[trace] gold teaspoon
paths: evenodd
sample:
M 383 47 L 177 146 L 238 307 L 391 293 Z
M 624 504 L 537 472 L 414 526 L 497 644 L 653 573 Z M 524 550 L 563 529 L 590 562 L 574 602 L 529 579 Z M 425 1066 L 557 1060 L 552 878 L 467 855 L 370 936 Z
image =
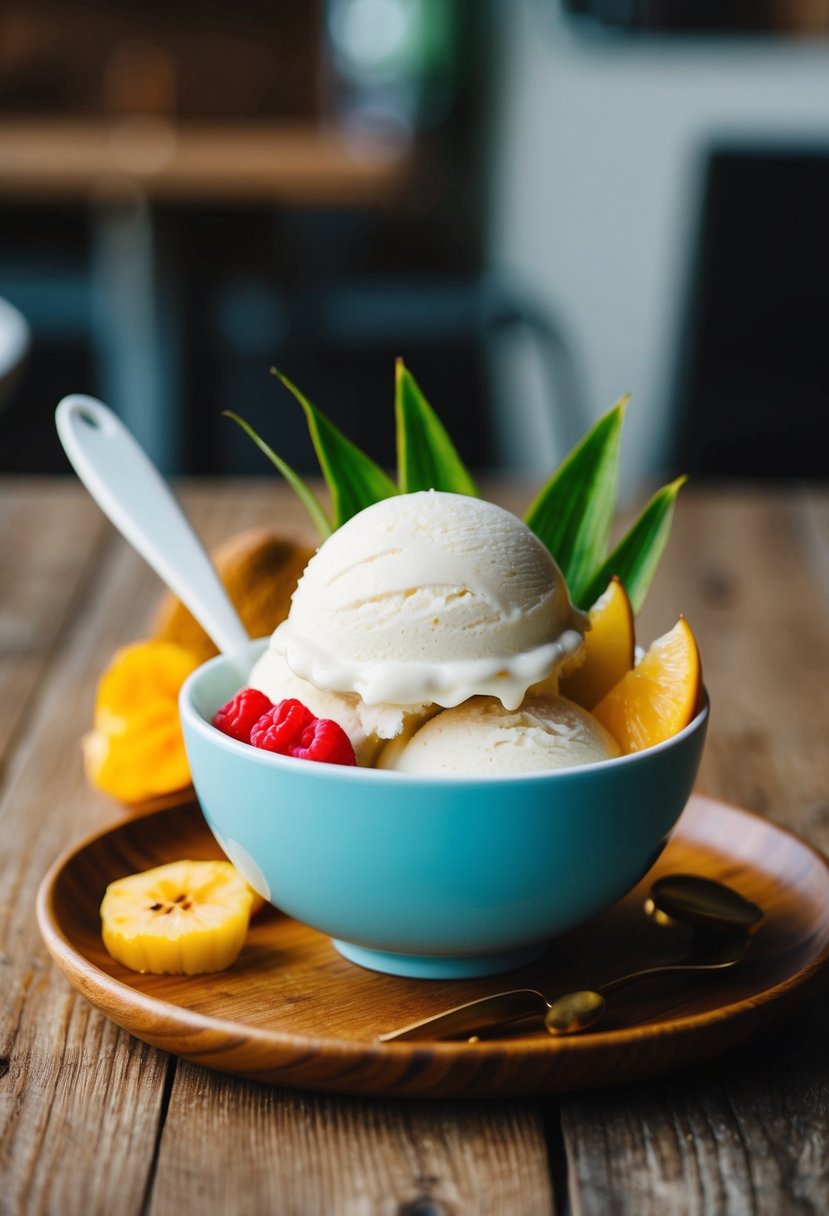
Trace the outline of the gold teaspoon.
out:
M 764 918 L 762 909 L 726 885 L 700 876 L 677 873 L 662 877 L 654 883 L 644 906 L 648 916 L 661 925 L 673 928 L 683 925 L 705 930 L 753 932 Z
M 748 935 L 762 920 L 763 914 L 760 908 L 723 884 L 693 875 L 674 874 L 655 881 L 645 904 L 645 912 L 659 924 L 672 927 L 682 925 L 694 928 L 695 936 L 691 954 L 675 962 L 641 970 L 609 982 L 596 991 L 586 990 L 567 994 L 550 1003 L 541 991 L 526 988 L 506 991 L 472 1001 L 379 1036 L 381 1042 L 471 1036 L 505 1026 L 531 1016 L 543 1016 L 547 1030 L 554 1035 L 577 1033 L 595 1024 L 606 1010 L 605 994 L 626 984 L 664 973 L 724 969 L 739 962 L 748 946 Z
M 664 964 L 632 973 L 609 982 L 596 991 L 586 990 L 570 993 L 550 1003 L 544 1018 L 545 1027 L 552 1036 L 578 1033 L 595 1024 L 605 1012 L 607 994 L 626 985 L 651 977 L 670 973 L 721 970 L 731 967 L 741 960 L 748 947 L 748 934 L 739 931 L 729 933 L 719 932 L 717 941 L 709 938 L 710 948 L 703 953 L 694 948 L 688 957 L 671 964 Z

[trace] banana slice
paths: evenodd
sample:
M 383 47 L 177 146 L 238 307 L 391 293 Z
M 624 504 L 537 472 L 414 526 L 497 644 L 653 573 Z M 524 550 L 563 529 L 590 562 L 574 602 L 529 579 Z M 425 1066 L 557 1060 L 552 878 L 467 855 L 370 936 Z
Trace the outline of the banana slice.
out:
M 224 970 L 234 962 L 244 944 L 255 893 L 230 862 L 181 860 L 117 880 L 108 886 L 101 905 L 102 934 L 105 947 L 114 958 L 132 970 L 160 974 L 198 974 Z

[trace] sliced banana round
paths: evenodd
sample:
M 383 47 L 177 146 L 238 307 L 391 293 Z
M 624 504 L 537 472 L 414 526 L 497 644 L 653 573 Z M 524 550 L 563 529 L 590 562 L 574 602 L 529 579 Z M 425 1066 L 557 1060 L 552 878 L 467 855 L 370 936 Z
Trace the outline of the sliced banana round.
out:
M 116 880 L 108 886 L 101 905 L 102 933 L 105 948 L 115 959 L 134 971 L 162 974 L 198 974 L 224 970 L 236 960 L 244 942 L 256 895 L 230 862 L 181 860 Z

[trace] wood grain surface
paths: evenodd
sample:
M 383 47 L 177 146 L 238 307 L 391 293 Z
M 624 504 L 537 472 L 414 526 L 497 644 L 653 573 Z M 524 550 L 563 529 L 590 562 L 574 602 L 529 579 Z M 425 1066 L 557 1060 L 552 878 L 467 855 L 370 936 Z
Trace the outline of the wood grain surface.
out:
M 64 483 L 27 484 L 11 479 L 0 486 L 2 565 L 0 636 L 2 789 L 0 795 L 0 1211 L 4 1213 L 346 1213 L 421 1216 L 479 1213 L 817 1213 L 829 1210 L 829 1068 L 823 987 L 789 1027 L 730 1051 L 725 1058 L 655 1080 L 546 1099 L 440 1103 L 321 1095 L 239 1080 L 169 1057 L 114 1026 L 70 987 L 49 960 L 33 917 L 36 888 L 58 852 L 122 818 L 122 811 L 83 782 L 78 741 L 91 719 L 95 680 L 115 647 L 142 635 L 160 596 L 157 581 L 100 520 L 81 488 Z M 829 848 L 829 783 L 825 741 L 829 655 L 825 610 L 829 581 L 829 497 L 815 491 L 712 491 L 683 489 L 672 539 L 641 621 L 641 637 L 662 633 L 685 611 L 700 641 L 713 713 L 700 785 L 707 793 L 749 808 L 802 833 L 821 849 Z M 273 480 L 246 485 L 194 486 L 183 495 L 197 527 L 210 545 L 251 526 L 306 527 L 301 511 Z

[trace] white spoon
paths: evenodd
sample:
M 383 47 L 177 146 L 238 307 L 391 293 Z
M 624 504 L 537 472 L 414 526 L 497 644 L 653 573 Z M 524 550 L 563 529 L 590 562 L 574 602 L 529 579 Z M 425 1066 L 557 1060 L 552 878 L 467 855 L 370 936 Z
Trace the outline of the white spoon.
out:
M 56 410 L 57 431 L 68 457 L 83 483 L 113 524 L 193 614 L 221 652 L 235 663 L 244 677 L 242 656 L 249 646 L 249 638 L 209 558 L 165 481 L 126 427 L 108 407 L 92 397 L 77 394 L 63 398 Z

